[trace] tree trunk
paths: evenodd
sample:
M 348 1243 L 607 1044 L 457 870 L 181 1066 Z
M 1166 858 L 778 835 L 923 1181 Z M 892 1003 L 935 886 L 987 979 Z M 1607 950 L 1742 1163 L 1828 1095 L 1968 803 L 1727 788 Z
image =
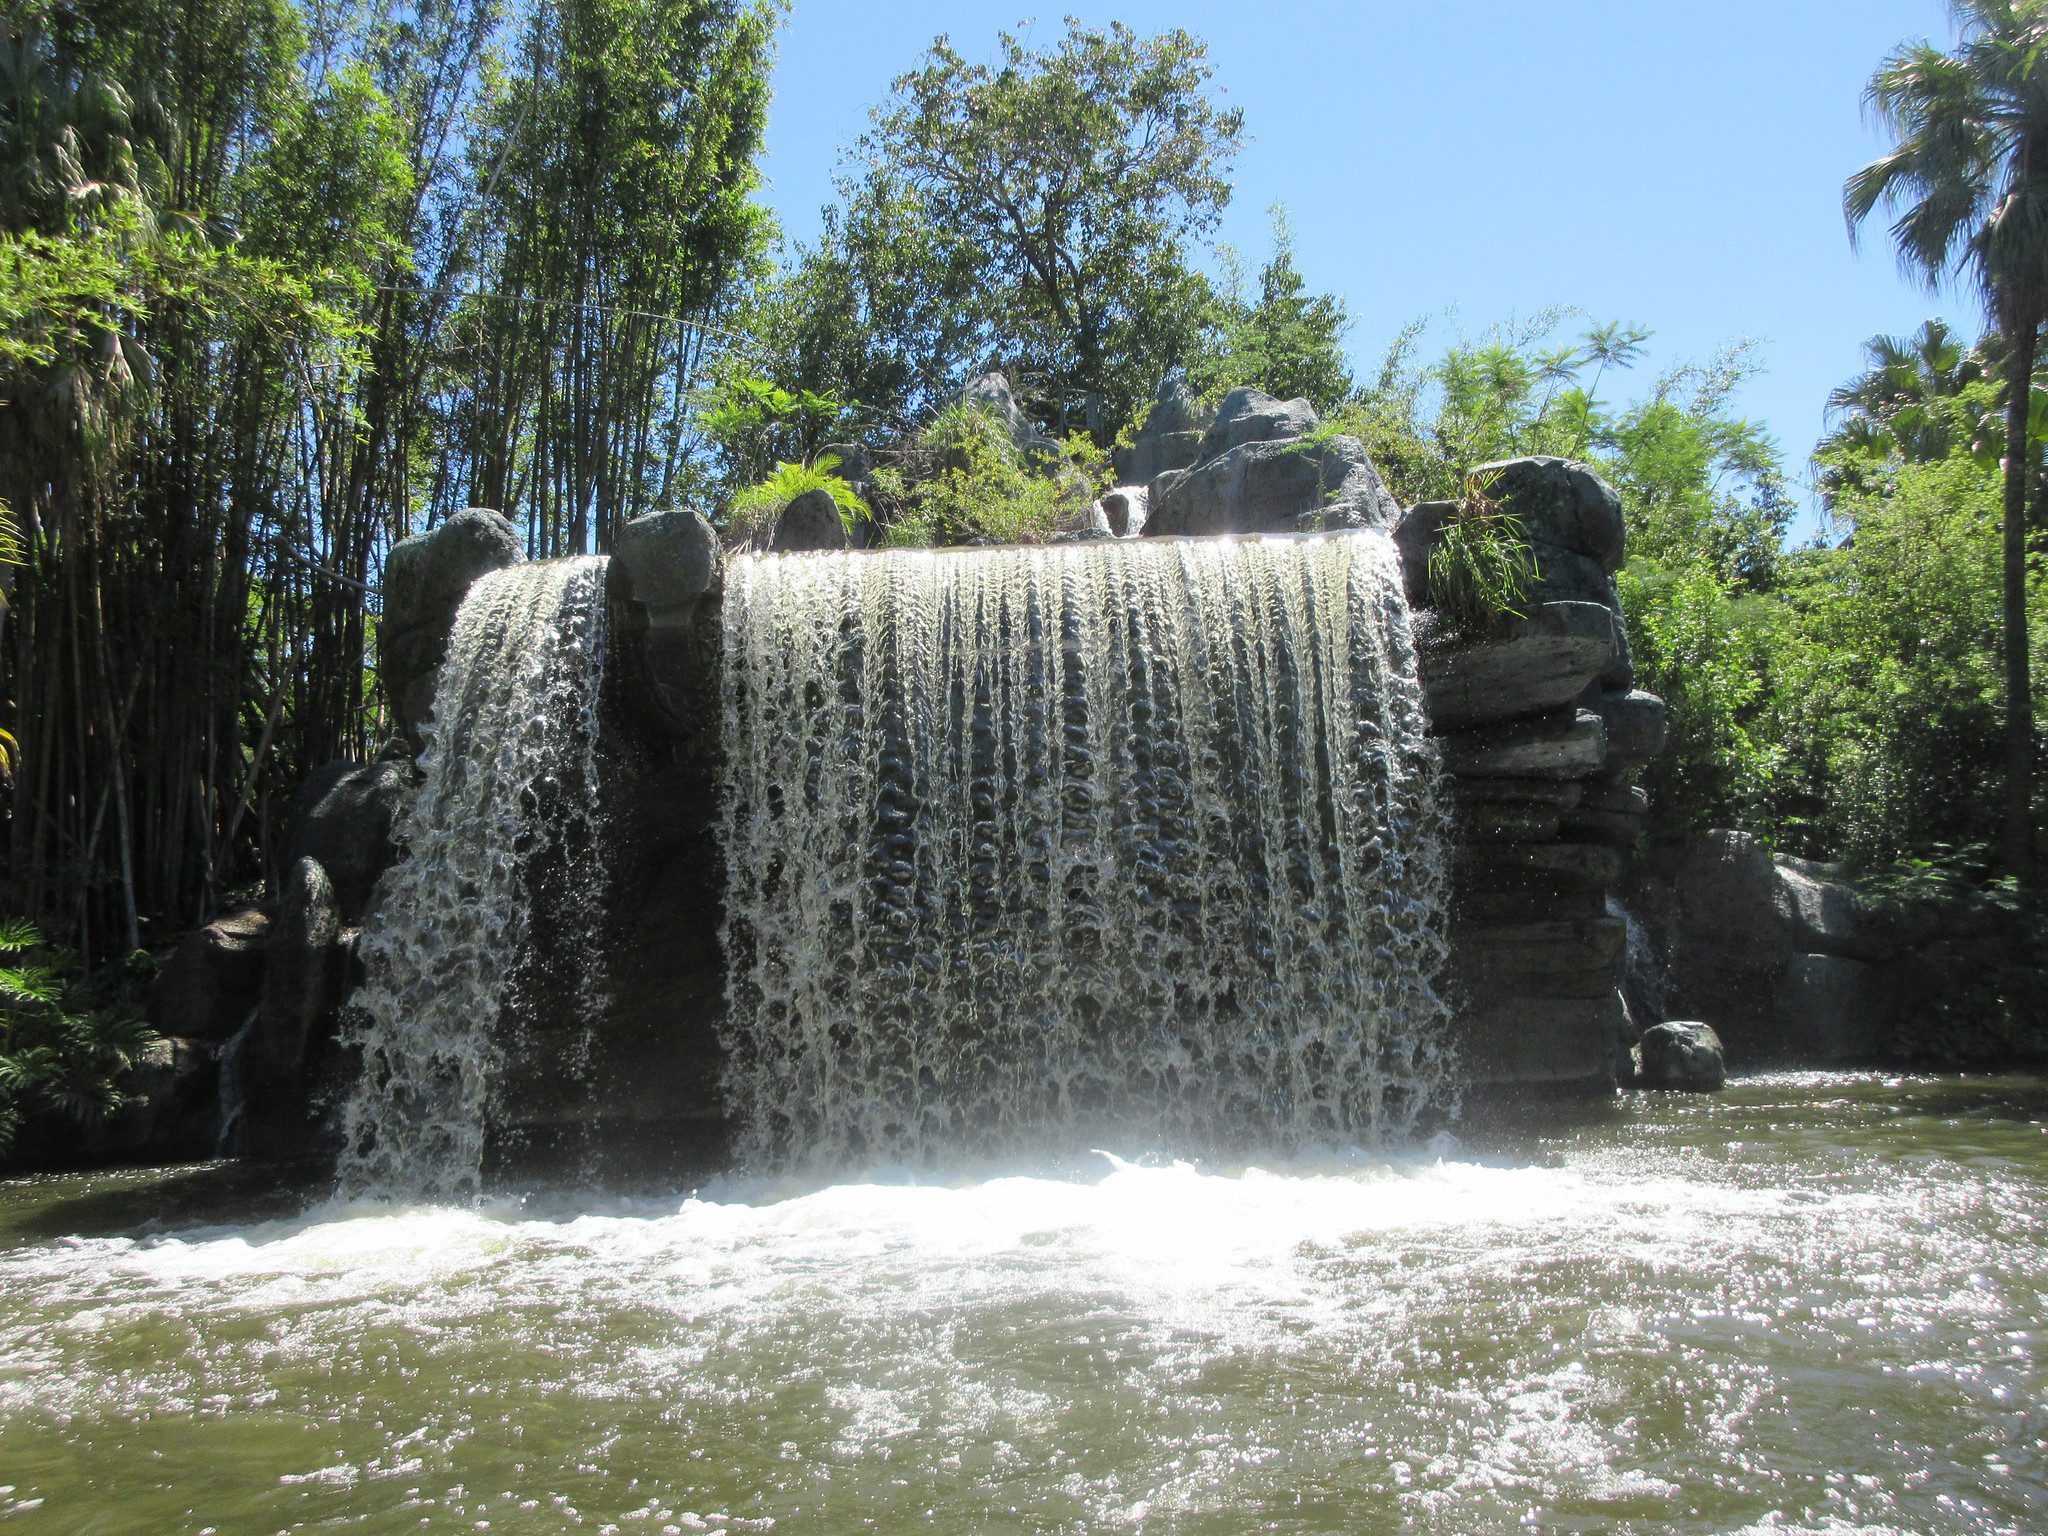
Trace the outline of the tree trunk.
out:
M 2028 434 L 2032 374 L 2038 340 L 2038 325 L 2032 319 L 2012 327 L 2007 402 L 2007 452 L 2004 467 L 2003 543 L 2003 638 L 2006 698 L 2004 863 L 2008 873 L 2023 880 L 2031 878 L 2033 862 L 2033 761 L 2035 752 L 2026 584 L 2027 566 L 2027 496 L 2030 460 Z

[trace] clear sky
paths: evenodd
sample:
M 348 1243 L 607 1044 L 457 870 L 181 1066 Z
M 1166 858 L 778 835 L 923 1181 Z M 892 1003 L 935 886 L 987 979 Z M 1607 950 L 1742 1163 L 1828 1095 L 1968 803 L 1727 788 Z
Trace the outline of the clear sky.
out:
M 1119 18 L 1144 33 L 1182 25 L 1208 41 L 1217 86 L 1245 113 L 1248 142 L 1236 168 L 1236 196 L 1221 233 L 1256 265 L 1267 249 L 1269 204 L 1286 205 L 1306 279 L 1348 302 L 1354 364 L 1367 369 L 1408 320 L 1430 316 L 1435 344 L 1558 304 L 1655 331 L 1644 374 L 1754 338 L 1765 372 L 1742 389 L 1737 408 L 1770 428 L 1797 474 L 1821 429 L 1826 392 L 1856 369 L 1862 340 L 1942 313 L 1974 335 L 1980 310 L 1967 292 L 1933 297 L 1900 277 L 1881 227 L 1852 251 L 1839 209 L 1842 179 L 1885 147 L 1861 110 L 1861 91 L 1880 59 L 1905 38 L 1950 39 L 1946 8 L 1935 0 L 1430 0 L 1255 4 L 1240 0 L 1073 0 L 1037 10 L 1019 0 L 794 0 L 782 37 L 768 141 L 769 197 L 792 236 L 810 236 L 840 154 L 894 79 L 942 31 L 969 57 L 989 57 L 1004 26 L 1050 43 L 1068 11 L 1095 25 Z

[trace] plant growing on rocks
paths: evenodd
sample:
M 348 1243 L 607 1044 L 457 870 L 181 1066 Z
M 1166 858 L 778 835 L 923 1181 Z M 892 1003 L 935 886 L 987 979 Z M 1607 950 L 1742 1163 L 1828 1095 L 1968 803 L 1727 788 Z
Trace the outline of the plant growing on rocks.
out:
M 991 412 L 966 402 L 941 409 L 906 449 L 885 484 L 903 509 L 889 528 L 886 541 L 893 548 L 976 541 L 1025 542 L 1050 536 L 1063 520 L 1089 504 L 1109 483 L 1109 454 L 1079 432 L 1062 442 L 1060 459 L 1040 465 L 1029 464 L 1004 423 Z
M 1429 599 L 1457 635 L 1474 635 L 1500 616 L 1521 616 L 1521 604 L 1538 575 L 1537 561 L 1521 519 L 1492 497 L 1493 477 L 1467 477 L 1464 493 L 1454 512 L 1446 518 L 1426 564 Z
M 15 920 L 0 922 L 0 955 L 15 963 L 0 967 L 0 1159 L 8 1154 L 25 1119 L 34 1112 L 52 1113 L 87 1128 L 102 1122 L 125 1103 L 116 1079 L 156 1037 L 139 1019 L 118 1012 L 72 1011 L 73 988 L 62 955 L 31 964 L 28 957 L 43 949 L 42 935 L 31 923 Z
M 853 517 L 867 512 L 867 506 L 849 483 L 835 472 L 841 461 L 837 455 L 826 453 L 810 464 L 781 462 L 773 474 L 733 495 L 723 521 L 726 545 L 736 549 L 765 548 L 780 514 L 791 502 L 813 490 L 824 490 L 832 497 L 850 537 Z

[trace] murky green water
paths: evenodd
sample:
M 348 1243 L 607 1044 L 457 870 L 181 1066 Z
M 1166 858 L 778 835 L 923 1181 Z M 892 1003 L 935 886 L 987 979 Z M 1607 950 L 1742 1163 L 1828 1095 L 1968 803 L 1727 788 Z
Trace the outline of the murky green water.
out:
M 0 1185 L 0 1529 L 80 1533 L 857 1531 L 2039 1531 L 2048 1528 L 2048 1083 L 1804 1076 L 1751 1080 L 1712 1100 L 1636 1096 L 1590 1124 L 1466 1141 L 1413 1159 L 1212 1172 L 1111 1164 L 1082 1179 L 997 1178 L 940 1187 L 711 1188 L 690 1199 L 532 1202 L 483 1212 L 319 1207 L 216 1187 L 220 1174 L 39 1180 Z

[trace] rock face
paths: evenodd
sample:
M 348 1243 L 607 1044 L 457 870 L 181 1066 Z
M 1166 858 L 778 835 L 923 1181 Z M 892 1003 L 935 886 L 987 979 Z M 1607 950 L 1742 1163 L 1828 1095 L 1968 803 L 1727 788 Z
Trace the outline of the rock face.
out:
M 1170 470 L 1186 469 L 1201 455 L 1203 436 L 1213 416 L 1202 410 L 1196 397 L 1184 380 L 1169 379 L 1161 384 L 1155 400 L 1131 447 L 1118 449 L 1114 459 L 1118 481 L 1138 485 L 1148 485 Z
M 238 1077 L 241 1123 L 233 1140 L 237 1150 L 282 1155 L 306 1151 L 319 1141 L 314 1091 L 335 1054 L 334 1042 L 350 954 L 334 885 L 318 861 L 302 857 L 287 875 L 274 922 L 255 1019 L 239 1041 L 230 1068 Z
M 1201 439 L 1199 455 L 1189 469 L 1165 471 L 1150 483 L 1144 534 L 1157 536 L 1395 527 L 1401 514 L 1360 444 L 1350 436 L 1316 437 L 1317 418 L 1304 401 L 1283 402 L 1254 389 L 1237 389 L 1227 395 Z
M 656 739 L 668 739 L 697 728 L 705 718 L 716 719 L 717 613 L 722 574 L 718 536 L 701 513 L 678 509 L 655 512 L 629 522 L 618 534 L 607 575 L 611 646 L 607 667 L 607 694 L 612 706 Z
M 223 1043 L 239 1031 L 252 1013 L 260 995 L 271 932 L 270 917 L 253 908 L 229 914 L 185 935 L 161 966 L 149 990 L 146 1012 L 151 1028 L 164 1035 Z
M 473 581 L 485 573 L 525 559 L 516 531 L 497 511 L 473 507 L 457 513 L 437 527 L 396 544 L 387 555 L 383 586 L 384 605 L 380 635 L 380 669 L 385 690 L 404 729 L 417 745 L 420 727 L 432 708 L 435 671 L 445 657 L 457 610 Z
M 217 1155 L 219 1044 L 176 1036 L 156 1040 L 141 1053 L 117 1085 L 127 1101 L 106 1122 L 86 1133 L 80 1151 L 95 1159 L 145 1159 L 157 1162 L 193 1161 Z
M 1709 831 L 1678 847 L 1654 849 L 1632 881 L 1627 900 L 1648 931 L 1669 978 L 1669 1008 L 1714 1022 L 1735 1067 L 1782 1064 L 1841 1065 L 1873 1061 L 1881 1054 L 1887 992 L 1880 969 L 1888 950 L 1859 914 L 1853 892 L 1831 867 L 1774 855 L 1747 832 Z
M 1693 1021 L 1670 1021 L 1648 1028 L 1636 1048 L 1641 1062 L 1636 1085 L 1647 1089 L 1713 1092 L 1725 1087 L 1726 1071 L 1722 1042 L 1713 1028 L 1705 1023 Z
M 1622 557 L 1619 499 L 1591 470 L 1550 458 L 1484 466 L 1474 474 L 1492 496 L 1521 518 L 1538 556 L 1539 580 L 1519 616 L 1502 616 L 1477 635 L 1453 635 L 1428 606 L 1427 561 L 1456 507 L 1428 502 L 1411 509 L 1394 530 L 1420 638 L 1420 673 L 1451 794 L 1455 893 L 1451 932 L 1454 996 L 1468 1069 L 1483 1084 L 1612 1086 L 1616 1059 L 1631 1034 L 1620 991 L 1626 952 L 1625 924 L 1608 910 L 1608 897 L 1639 837 L 1647 802 L 1633 780 L 1663 744 L 1663 702 L 1633 689 L 1610 575 Z
M 300 791 L 283 847 L 283 862 L 288 869 L 307 859 L 317 863 L 331 882 L 339 912 L 350 926 L 360 925 L 376 881 L 397 856 L 392 834 L 394 814 L 413 778 L 413 766 L 404 755 L 390 755 L 368 764 L 336 761 L 312 773 Z
M 968 385 L 963 392 L 963 403 L 994 415 L 1005 427 L 1026 463 L 1037 468 L 1043 468 L 1067 456 L 1058 441 L 1043 431 L 1028 416 L 1017 400 L 1007 375 L 997 371 L 985 374 Z

